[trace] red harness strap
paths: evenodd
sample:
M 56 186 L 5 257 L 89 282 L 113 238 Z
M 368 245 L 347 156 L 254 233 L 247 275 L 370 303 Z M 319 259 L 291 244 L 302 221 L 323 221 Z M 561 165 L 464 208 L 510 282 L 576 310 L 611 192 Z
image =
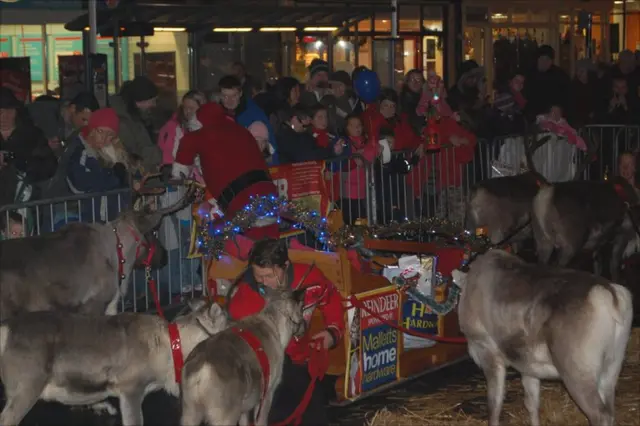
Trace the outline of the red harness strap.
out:
M 147 247 L 148 253 L 146 258 L 143 263 L 147 269 L 147 280 L 158 314 L 162 319 L 166 320 L 160 301 L 155 280 L 151 279 L 150 270 L 151 260 L 155 252 L 156 248 L 154 244 L 141 243 L 140 237 L 131 229 L 130 231 L 136 243 L 136 259 L 139 258 L 141 247 Z M 181 384 L 181 374 L 184 363 L 180 334 L 176 323 L 169 323 L 168 329 L 176 382 Z M 118 260 L 118 274 L 120 282 L 126 278 L 124 272 L 124 265 L 126 261 L 124 256 L 122 244 L 116 228 L 114 226 L 114 231 L 116 239 L 116 248 Z
M 255 417 L 258 418 L 259 415 L 262 408 L 262 403 L 266 395 L 268 389 L 270 377 L 270 365 L 269 360 L 263 348 L 261 343 L 255 335 L 249 331 L 236 327 L 232 327 L 231 330 L 248 344 L 255 353 L 261 367 L 263 383 L 260 405 Z

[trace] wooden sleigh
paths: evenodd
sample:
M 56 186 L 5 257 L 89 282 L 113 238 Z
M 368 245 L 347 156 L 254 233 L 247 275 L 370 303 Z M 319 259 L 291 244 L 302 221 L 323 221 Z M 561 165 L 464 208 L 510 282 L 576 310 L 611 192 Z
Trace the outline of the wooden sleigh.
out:
M 467 352 L 466 344 L 436 343 L 433 347 L 413 349 L 404 351 L 402 338 L 398 338 L 398 362 L 394 378 L 374 388 L 354 393 L 348 392 L 349 368 L 348 364 L 350 343 L 349 324 L 344 338 L 336 348 L 330 351 L 330 366 L 327 373 L 338 377 L 335 386 L 338 404 L 345 404 L 399 384 L 404 381 L 465 359 Z M 383 275 L 378 275 L 383 265 L 393 265 L 397 260 L 392 256 L 374 258 L 377 265 L 371 273 L 364 273 L 352 266 L 346 249 L 341 248 L 334 252 L 289 249 L 289 255 L 292 262 L 307 264 L 314 263 L 337 288 L 344 298 L 386 288 L 397 292 L 402 307 L 405 302 L 413 303 L 404 292 L 391 288 L 393 286 Z M 448 276 L 453 268 L 458 267 L 463 257 L 463 248 L 444 248 L 432 243 L 423 243 L 377 240 L 366 240 L 365 244 L 368 249 L 391 253 L 434 254 L 440 257 L 439 272 Z M 234 281 L 242 274 L 247 266 L 246 262 L 225 255 L 219 260 L 210 261 L 207 266 L 209 280 L 224 279 Z M 437 316 L 437 335 L 441 337 L 457 337 L 461 335 L 455 310 L 446 315 Z M 320 313 L 316 310 L 311 323 L 311 333 L 323 330 L 323 322 Z M 336 229 L 342 226 L 341 213 L 333 211 L 329 218 L 330 228 Z M 445 285 L 436 289 L 435 296 L 436 301 L 442 302 L 446 299 L 449 288 Z M 399 330 L 397 336 L 403 334 Z

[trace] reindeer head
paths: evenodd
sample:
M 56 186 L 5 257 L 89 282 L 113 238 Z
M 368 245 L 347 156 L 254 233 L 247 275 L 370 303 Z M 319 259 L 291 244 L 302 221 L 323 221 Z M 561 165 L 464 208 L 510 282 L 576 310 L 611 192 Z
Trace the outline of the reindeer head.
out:
M 135 264 L 138 268 L 149 266 L 156 269 L 166 266 L 168 259 L 167 252 L 155 235 L 161 223 L 163 218 L 190 206 L 195 199 L 197 188 L 193 187 L 189 187 L 186 194 L 175 204 L 153 211 L 147 205 L 141 210 L 133 210 L 123 213 L 118 220 L 122 223 L 126 223 L 132 232 L 136 234 L 140 239 L 140 243 L 138 253 Z
M 311 314 L 316 306 L 316 303 L 305 307 L 305 289 L 289 290 L 276 290 L 265 287 L 265 298 L 267 302 L 267 307 L 279 315 L 284 316 L 293 328 L 293 337 L 298 338 L 304 335 L 311 318 Z

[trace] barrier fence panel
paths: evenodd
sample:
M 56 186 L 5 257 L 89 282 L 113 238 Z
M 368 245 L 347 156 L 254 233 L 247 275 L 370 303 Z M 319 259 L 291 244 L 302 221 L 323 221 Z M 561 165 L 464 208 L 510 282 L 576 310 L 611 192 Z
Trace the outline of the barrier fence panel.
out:
M 382 224 L 420 217 L 440 217 L 463 224 L 469 190 L 478 182 L 493 177 L 518 174 L 525 170 L 523 136 L 515 135 L 486 140 L 479 140 L 474 149 L 465 146 L 447 147 L 420 155 L 409 151 L 393 152 L 387 162 L 377 158 L 370 164 L 362 156 L 339 157 L 309 168 L 323 175 L 312 179 L 310 172 L 302 175 L 296 171 L 304 169 L 303 164 L 295 164 L 288 173 L 289 179 L 308 179 L 313 183 L 288 182 L 284 186 L 296 184 L 298 193 L 287 191 L 279 195 L 304 197 L 321 187 L 320 196 L 341 209 L 345 224 Z M 101 223 L 114 219 L 131 205 L 131 193 L 128 189 L 102 193 L 28 202 L 0 207 L 0 238 L 17 238 L 48 233 L 72 222 Z M 168 253 L 168 265 L 154 273 L 163 306 L 187 297 L 192 297 L 205 290 L 206 274 L 202 258 L 188 258 L 193 218 L 189 207 L 162 220 L 157 237 Z M 599 126 L 587 126 L 579 132 L 585 140 L 597 140 L 600 144 L 597 162 L 586 169 L 584 178 L 597 179 L 617 173 L 617 158 L 622 151 L 638 151 L 640 147 L 640 126 Z M 538 171 L 552 182 L 572 179 L 580 160 L 579 152 L 562 138 L 553 137 L 534 153 L 533 159 Z M 122 310 L 145 311 L 155 308 L 145 281 L 144 271 L 134 270 L 128 292 L 122 303 Z M 170 188 L 163 196 L 145 198 L 141 202 L 153 207 L 170 205 L 178 201 L 185 189 Z M 301 232 L 291 235 L 305 245 L 318 249 L 325 249 L 311 234 Z
M 580 130 L 581 136 L 586 140 L 592 141 L 599 144 L 596 161 L 589 166 L 585 172 L 585 179 L 602 179 L 606 176 L 616 175 L 618 172 L 618 159 L 620 154 L 624 152 L 636 152 L 640 151 L 640 126 L 612 125 L 589 125 Z
M 0 207 L 0 227 L 3 239 L 42 235 L 59 229 L 66 224 L 77 222 L 86 223 L 103 223 L 107 220 L 113 220 L 131 205 L 131 193 L 128 189 L 97 194 L 80 195 L 50 200 L 42 200 Z M 156 235 L 160 243 L 167 251 L 167 265 L 153 274 L 158 287 L 161 304 L 165 306 L 185 297 L 193 296 L 203 290 L 204 275 L 202 271 L 202 259 L 187 259 L 192 222 L 189 206 L 186 209 L 164 218 Z M 127 293 L 121 302 L 121 310 L 138 312 L 154 310 L 155 306 L 146 282 L 144 271 L 135 269 L 131 277 Z M 166 196 L 144 198 L 139 202 L 153 206 L 161 206 L 171 204 L 171 199 Z M 74 260 L 69 259 L 71 268 Z

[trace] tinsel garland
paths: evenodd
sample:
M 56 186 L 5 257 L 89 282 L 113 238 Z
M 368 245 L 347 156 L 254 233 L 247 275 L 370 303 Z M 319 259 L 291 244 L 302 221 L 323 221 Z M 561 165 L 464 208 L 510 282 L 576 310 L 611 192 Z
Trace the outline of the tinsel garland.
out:
M 458 223 L 439 218 L 424 218 L 419 220 L 400 223 L 396 222 L 388 225 L 374 226 L 346 226 L 327 238 L 327 245 L 332 248 L 345 247 L 359 248 L 364 246 L 364 238 L 377 239 L 427 242 L 437 240 L 448 244 L 468 247 L 471 252 L 485 251 L 490 246 L 490 242 L 486 236 L 475 234 L 462 228 Z
M 460 293 L 460 288 L 453 284 L 449 289 L 447 297 L 444 302 L 438 302 L 432 297 L 424 295 L 414 288 L 407 289 L 407 293 L 410 298 L 429 307 L 433 313 L 440 315 L 445 315 L 451 312 L 456 307 Z
M 299 229 L 305 229 L 313 233 L 320 243 L 326 244 L 327 235 L 327 220 L 317 212 L 306 209 L 296 202 L 273 196 L 261 196 L 259 197 L 251 197 L 250 202 L 230 220 L 211 221 L 208 213 L 204 214 L 202 222 L 198 230 L 197 241 L 198 250 L 206 257 L 219 259 L 224 253 L 224 246 L 228 240 L 252 227 L 260 220 L 271 220 L 280 224 L 281 217 L 285 217 L 294 222 L 293 227 Z

